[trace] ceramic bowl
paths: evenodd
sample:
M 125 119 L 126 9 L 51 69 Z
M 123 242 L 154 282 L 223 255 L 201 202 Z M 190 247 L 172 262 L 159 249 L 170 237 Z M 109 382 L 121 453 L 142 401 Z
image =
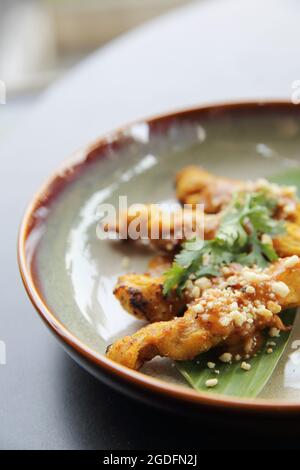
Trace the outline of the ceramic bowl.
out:
M 125 312 L 111 293 L 118 276 L 127 271 L 143 272 L 150 256 L 149 250 L 138 248 L 133 244 L 99 240 L 95 234 L 99 217 L 98 208 L 101 203 L 117 204 L 119 195 L 127 195 L 129 204 L 135 202 L 172 202 L 175 197 L 173 182 L 177 170 L 189 164 L 198 164 L 220 175 L 248 179 L 272 175 L 300 167 L 300 108 L 289 103 L 267 103 L 257 102 L 219 105 L 187 110 L 136 122 L 106 136 L 76 154 L 63 168 L 58 171 L 34 197 L 23 219 L 19 237 L 19 265 L 24 284 L 29 296 L 41 317 L 72 357 L 92 373 L 121 391 L 152 404 L 194 415 L 199 410 L 202 416 L 213 411 L 228 412 L 296 414 L 300 412 L 300 364 L 300 355 L 288 345 L 285 354 L 268 384 L 256 400 L 227 397 L 213 393 L 199 393 L 190 388 L 168 359 L 153 360 L 139 372 L 130 370 L 109 360 L 105 355 L 106 347 L 115 340 L 141 327 L 142 323 Z M 291 341 L 300 336 L 300 323 L 298 319 L 294 328 Z M 121 263 L 124 257 L 130 258 L 130 266 L 124 270 Z

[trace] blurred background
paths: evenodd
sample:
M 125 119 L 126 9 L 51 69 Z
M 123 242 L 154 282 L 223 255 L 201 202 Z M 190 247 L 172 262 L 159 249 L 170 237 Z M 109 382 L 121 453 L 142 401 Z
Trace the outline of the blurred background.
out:
M 40 92 L 52 82 L 61 76 L 71 67 L 93 51 L 124 32 L 175 7 L 192 2 L 192 0 L 0 0 L 0 79 L 6 83 L 7 106 L 1 107 L 0 122 L 0 135 L 9 131 L 15 123 L 26 111 L 26 107 L 33 102 Z

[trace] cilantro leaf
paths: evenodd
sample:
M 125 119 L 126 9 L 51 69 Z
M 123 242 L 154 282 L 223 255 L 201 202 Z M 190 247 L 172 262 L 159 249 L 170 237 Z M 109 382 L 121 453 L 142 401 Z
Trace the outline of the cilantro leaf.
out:
M 185 271 L 185 268 L 174 262 L 171 267 L 165 274 L 165 279 L 164 283 L 163 290 L 164 295 L 166 295 L 180 284 Z
M 270 262 L 276 261 L 278 257 L 271 243 L 263 243 L 260 237 L 264 234 L 275 236 L 285 232 L 284 222 L 274 219 L 273 216 L 277 206 L 276 201 L 263 192 L 247 193 L 241 191 L 234 194 L 232 200 L 222 218 L 220 226 L 214 239 L 206 241 L 196 239 L 185 242 L 180 253 L 175 256 L 175 260 L 171 268 L 165 273 L 164 294 L 166 295 L 172 290 L 176 288 L 178 292 L 182 291 L 187 280 L 192 273 L 197 278 L 203 276 L 218 276 L 222 266 L 235 262 L 250 266 L 256 265 L 263 268 Z

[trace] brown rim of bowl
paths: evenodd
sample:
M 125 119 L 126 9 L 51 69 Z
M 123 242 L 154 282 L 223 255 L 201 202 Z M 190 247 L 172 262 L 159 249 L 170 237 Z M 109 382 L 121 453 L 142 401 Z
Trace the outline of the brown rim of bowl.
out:
M 116 131 L 108 133 L 104 136 L 75 154 L 63 164 L 62 168 L 53 175 L 34 196 L 26 211 L 21 224 L 18 240 L 18 262 L 21 275 L 27 293 L 32 303 L 41 317 L 55 334 L 64 342 L 86 359 L 107 372 L 124 380 L 137 387 L 191 404 L 207 405 L 215 408 L 245 411 L 266 412 L 279 412 L 283 414 L 294 412 L 300 412 L 300 402 L 290 402 L 282 400 L 250 399 L 228 397 L 220 394 L 209 394 L 169 383 L 133 370 L 114 362 L 86 345 L 74 335 L 56 318 L 54 313 L 47 306 L 36 285 L 33 274 L 27 262 L 25 251 L 26 243 L 29 234 L 34 225 L 34 212 L 42 203 L 55 196 L 59 190 L 69 182 L 68 178 L 75 170 L 82 168 L 93 155 L 94 150 L 103 149 L 112 143 L 117 142 L 132 125 L 145 122 L 151 125 L 163 122 L 209 112 L 218 112 L 234 110 L 255 111 L 259 106 L 275 111 L 295 109 L 295 105 L 288 101 L 257 100 L 255 101 L 235 102 L 215 104 L 189 108 L 160 115 L 146 119 L 140 119 L 120 128 Z

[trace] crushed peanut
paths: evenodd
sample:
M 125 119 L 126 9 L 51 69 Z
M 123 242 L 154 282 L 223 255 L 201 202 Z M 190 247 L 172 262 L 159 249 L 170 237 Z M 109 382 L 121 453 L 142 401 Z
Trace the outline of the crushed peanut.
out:
M 208 314 L 203 314 L 201 318 L 202 318 L 203 321 L 208 321 L 210 317 Z
M 251 285 L 250 285 L 246 287 L 245 292 L 248 294 L 255 294 L 256 292 L 255 288 Z
M 225 315 L 223 316 L 219 319 L 219 323 L 223 326 L 225 327 L 230 325 L 228 324 L 230 324 L 232 320 L 230 316 L 231 315 Z
M 299 257 L 296 255 L 294 255 L 289 257 L 284 260 L 284 264 L 287 268 L 291 268 L 295 266 L 299 261 Z
M 193 309 L 195 313 L 200 313 L 204 312 L 204 308 L 202 304 L 198 303 L 194 305 L 193 304 Z
M 237 279 L 239 278 L 235 275 L 228 277 L 227 282 L 229 286 L 233 286 L 237 284 L 238 284 L 239 279 Z
M 212 284 L 210 280 L 206 277 L 201 277 L 195 281 L 195 285 L 201 289 L 202 290 L 208 289 L 212 287 Z
M 279 337 L 280 335 L 280 330 L 274 327 L 272 327 L 269 331 L 269 336 L 272 337 Z
M 261 282 L 270 280 L 270 276 L 268 274 L 262 273 L 257 273 L 253 271 L 247 270 L 244 273 L 244 277 L 246 281 L 253 282 Z
M 272 282 L 271 286 L 274 293 L 283 298 L 285 298 L 289 293 L 289 289 L 287 285 L 283 282 L 282 281 L 278 281 L 276 282 Z
M 281 306 L 273 301 L 268 301 L 267 304 L 267 308 L 274 314 L 276 314 L 280 312 L 281 310 Z
M 218 379 L 214 378 L 215 379 L 210 379 L 206 380 L 205 384 L 206 386 L 206 387 L 210 388 L 215 387 L 218 383 Z
M 196 286 L 193 286 L 192 290 L 191 291 L 191 297 L 194 298 L 199 298 L 201 293 L 200 290 L 200 288 Z
M 256 309 L 256 313 L 260 316 L 261 316 L 267 319 L 272 317 L 273 315 L 271 311 L 267 309 L 263 306 L 260 307 Z
M 244 314 L 238 311 L 235 311 L 231 313 L 231 316 L 236 326 L 241 326 L 247 321 L 247 317 L 246 314 Z
M 208 368 L 213 369 L 215 368 L 216 364 L 212 362 L 208 362 L 207 365 Z
M 219 358 L 220 361 L 224 363 L 228 363 L 231 362 L 232 358 L 232 354 L 227 352 L 226 352 L 222 354 Z

